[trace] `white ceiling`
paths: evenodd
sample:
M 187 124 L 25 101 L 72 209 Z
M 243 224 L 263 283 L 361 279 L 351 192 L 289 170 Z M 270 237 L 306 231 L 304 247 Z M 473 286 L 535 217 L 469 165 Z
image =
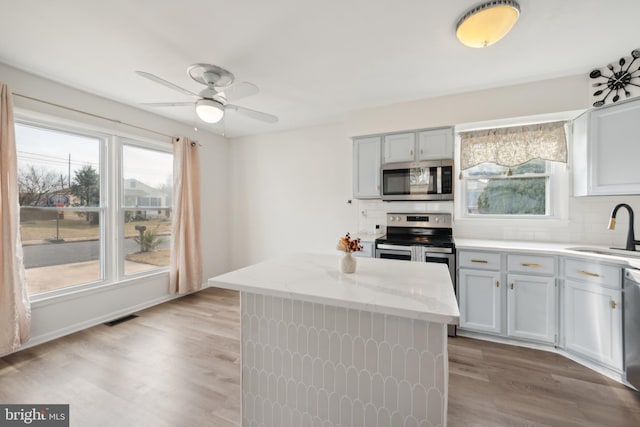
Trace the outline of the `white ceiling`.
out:
M 134 70 L 144 70 L 197 93 L 202 87 L 187 77 L 186 66 L 195 63 L 212 63 L 232 71 L 238 81 L 249 81 L 260 87 L 260 94 L 239 100 L 235 104 L 277 115 L 280 122 L 270 125 L 228 112 L 225 122 L 226 136 L 234 137 L 345 121 L 350 111 L 382 105 L 480 89 L 584 73 L 613 61 L 640 47 L 639 26 L 640 0 L 520 0 L 521 18 L 507 38 L 483 50 L 464 47 L 455 39 L 455 22 L 464 11 L 479 2 L 475 0 L 183 0 L 179 1 L 137 0 L 0 0 L 0 62 L 104 97 L 135 106 L 145 102 L 190 101 L 189 97 L 135 75 Z M 154 108 L 155 113 L 204 128 L 189 107 Z

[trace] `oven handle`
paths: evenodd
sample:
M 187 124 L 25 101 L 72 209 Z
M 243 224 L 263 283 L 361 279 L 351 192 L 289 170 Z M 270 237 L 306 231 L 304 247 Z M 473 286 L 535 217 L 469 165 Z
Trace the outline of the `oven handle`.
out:
M 411 249 L 415 246 L 410 246 L 387 244 L 377 244 L 375 249 L 383 249 L 403 251 L 412 253 L 411 252 L 415 249 Z M 428 247 L 424 247 L 424 252 L 427 254 L 433 254 L 431 253 L 440 254 L 445 254 L 449 255 L 453 254 L 453 250 L 450 248 Z
M 412 251 L 412 247 L 410 246 L 395 245 L 389 244 L 379 244 L 376 247 L 377 249 L 381 249 L 396 250 L 408 252 L 410 253 Z

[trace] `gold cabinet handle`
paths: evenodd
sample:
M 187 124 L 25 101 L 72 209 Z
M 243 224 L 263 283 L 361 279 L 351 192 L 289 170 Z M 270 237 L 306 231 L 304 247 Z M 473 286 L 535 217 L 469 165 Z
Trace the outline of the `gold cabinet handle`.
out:
M 582 270 L 576 270 L 577 273 L 580 274 L 592 277 L 601 277 L 600 274 L 590 272 Z
M 496 281 L 496 287 L 499 287 L 499 281 Z
M 537 263 L 521 263 L 521 266 L 525 267 L 534 268 L 541 268 L 541 265 Z
M 514 287 L 514 284 L 512 283 L 511 282 L 510 287 L 513 291 Z
M 413 156 L 414 152 L 413 154 L 413 150 L 410 150 L 410 155 Z
M 479 263 L 486 264 L 489 262 L 485 260 L 473 259 L 471 259 L 471 262 L 475 263 Z
M 617 303 L 615 301 L 611 300 L 610 303 L 612 309 L 615 309 L 617 307 Z
M 423 149 L 420 150 L 420 155 L 423 155 Z

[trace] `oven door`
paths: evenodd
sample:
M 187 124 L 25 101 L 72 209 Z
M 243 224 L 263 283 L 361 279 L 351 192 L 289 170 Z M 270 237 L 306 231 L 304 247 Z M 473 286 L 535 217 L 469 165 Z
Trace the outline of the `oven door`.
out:
M 394 259 L 397 260 L 412 261 L 413 250 L 412 246 L 408 246 L 388 244 L 376 244 L 376 258 Z

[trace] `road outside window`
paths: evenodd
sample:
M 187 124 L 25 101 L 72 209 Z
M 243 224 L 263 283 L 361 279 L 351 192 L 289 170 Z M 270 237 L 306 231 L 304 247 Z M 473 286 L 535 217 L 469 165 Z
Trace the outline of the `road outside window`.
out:
M 102 280 L 102 219 L 100 153 L 103 140 L 98 137 L 59 131 L 41 127 L 17 123 L 15 127 L 18 163 L 19 202 L 21 207 L 20 220 L 28 292 L 32 295 L 70 286 Z

